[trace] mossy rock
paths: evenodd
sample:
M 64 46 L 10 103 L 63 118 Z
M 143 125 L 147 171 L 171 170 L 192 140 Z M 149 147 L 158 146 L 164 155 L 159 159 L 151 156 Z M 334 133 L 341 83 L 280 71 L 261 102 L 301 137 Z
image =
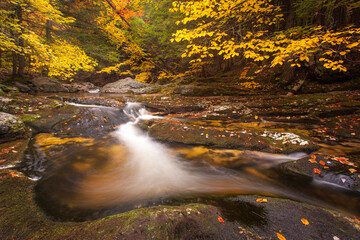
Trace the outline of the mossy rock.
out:
M 335 236 L 341 239 L 352 239 L 360 234 L 354 219 L 343 215 L 337 212 L 331 212 L 322 208 L 289 200 L 270 197 L 266 197 L 266 203 L 263 196 L 233 196 L 228 197 L 222 196 L 220 201 L 208 200 L 208 204 L 195 203 L 177 206 L 160 206 L 138 209 L 92 221 L 80 222 L 60 222 L 47 216 L 39 209 L 34 201 L 32 190 L 34 183 L 15 171 L 9 170 L 0 170 L 2 184 L 0 185 L 2 208 L 0 208 L 0 238 L 5 239 L 211 239 L 275 239 L 279 233 L 287 239 L 331 239 Z M 264 202 L 257 201 L 260 197 Z
M 17 117 L 7 113 L 0 112 L 0 142 L 4 142 L 11 141 L 15 139 L 22 138 L 25 136 L 26 130 L 25 125 L 20 118 Z

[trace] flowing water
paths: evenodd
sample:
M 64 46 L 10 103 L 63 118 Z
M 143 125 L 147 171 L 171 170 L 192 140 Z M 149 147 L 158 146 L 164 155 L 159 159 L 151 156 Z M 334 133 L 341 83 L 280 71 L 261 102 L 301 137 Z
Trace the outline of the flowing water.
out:
M 35 189 L 37 202 L 48 214 L 56 219 L 65 220 L 86 220 L 100 217 L 140 207 L 162 204 L 176 204 L 195 201 L 199 196 L 211 198 L 224 198 L 224 194 L 258 194 L 276 196 L 322 205 L 327 203 L 309 196 L 306 192 L 300 193 L 284 186 L 279 179 L 267 177 L 266 171 L 273 171 L 273 175 L 278 174 L 273 170 L 281 163 L 297 160 L 307 155 L 303 153 L 297 153 L 288 155 L 272 154 L 259 152 L 218 149 L 211 149 L 213 154 L 235 152 L 237 157 L 250 160 L 250 162 L 239 168 L 226 168 L 202 160 L 196 161 L 191 157 L 191 153 L 205 149 L 194 146 L 180 146 L 166 145 L 156 141 L 137 127 L 137 123 L 145 119 L 158 118 L 148 114 L 142 104 L 134 103 L 128 103 L 121 113 L 114 109 L 96 106 L 72 104 L 79 107 L 85 107 L 94 113 L 104 110 L 118 112 L 114 114 L 108 114 L 108 122 L 112 116 L 115 122 L 120 122 L 118 118 L 122 118 L 121 122 L 110 135 L 97 138 L 83 138 L 80 143 L 63 144 L 59 147 L 40 146 L 34 141 L 28 152 L 28 160 L 19 168 L 33 178 L 40 178 Z M 345 198 L 352 195 L 345 193 Z M 317 191 L 316 187 L 311 190 Z

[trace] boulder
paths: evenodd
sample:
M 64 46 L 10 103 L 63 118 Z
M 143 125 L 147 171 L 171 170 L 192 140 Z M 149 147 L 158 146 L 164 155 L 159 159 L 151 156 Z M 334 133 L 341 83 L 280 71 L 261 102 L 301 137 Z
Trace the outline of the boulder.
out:
M 15 81 L 14 86 L 19 89 L 20 92 L 22 92 L 26 93 L 31 91 L 30 87 L 23 83 L 17 82 L 16 83 Z
M 0 142 L 5 142 L 13 140 L 19 138 L 23 138 L 26 132 L 24 123 L 17 117 L 7 113 L 0 112 Z
M 30 85 L 32 89 L 36 92 L 68 92 L 70 91 L 59 82 L 58 81 L 48 77 L 39 77 L 31 80 L 30 81 Z
M 79 83 L 75 83 L 67 84 L 63 84 L 63 86 L 67 88 L 69 92 L 89 92 L 94 91 L 98 89 L 95 85 L 89 82 L 83 82 Z
M 150 89 L 148 84 L 143 83 L 135 80 L 129 77 L 112 83 L 106 84 L 101 90 L 101 92 L 106 93 L 125 93 L 129 92 L 140 93 L 144 93 L 149 91 L 153 89 L 152 88 Z

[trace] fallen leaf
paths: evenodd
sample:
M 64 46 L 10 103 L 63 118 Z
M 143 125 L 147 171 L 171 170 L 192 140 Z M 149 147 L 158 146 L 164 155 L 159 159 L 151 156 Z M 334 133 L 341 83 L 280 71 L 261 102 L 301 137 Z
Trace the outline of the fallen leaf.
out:
M 311 163 L 316 163 L 318 162 L 314 159 L 309 159 L 308 161 Z
M 312 159 L 316 159 L 316 155 L 312 155 L 310 156 Z
M 1 152 L 5 154 L 9 153 L 9 150 L 7 149 L 2 149 Z
M 348 170 L 352 173 L 357 172 L 357 170 L 353 168 L 351 168 Z
M 301 220 L 304 225 L 309 225 L 309 223 L 307 219 L 303 218 Z
M 224 219 L 220 216 L 218 216 L 218 220 L 220 223 L 224 223 Z
M 321 171 L 319 169 L 315 168 L 314 167 L 313 172 L 316 174 L 321 174 Z
M 276 233 L 278 238 L 278 239 L 282 240 L 286 240 L 286 239 L 282 234 L 278 233 Z
M 269 200 L 260 198 L 255 201 L 257 202 L 262 203 L 269 202 L 267 201 Z
M 321 161 L 318 163 L 322 165 L 325 166 L 325 162 L 324 161 Z

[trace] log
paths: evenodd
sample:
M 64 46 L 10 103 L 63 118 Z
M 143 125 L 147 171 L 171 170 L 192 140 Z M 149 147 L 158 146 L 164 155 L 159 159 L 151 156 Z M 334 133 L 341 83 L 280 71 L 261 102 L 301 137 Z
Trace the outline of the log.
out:
M 292 96 L 300 90 L 302 86 L 306 83 L 306 80 L 301 80 L 290 90 L 292 91 L 288 92 L 286 96 L 288 96 L 286 97 Z

